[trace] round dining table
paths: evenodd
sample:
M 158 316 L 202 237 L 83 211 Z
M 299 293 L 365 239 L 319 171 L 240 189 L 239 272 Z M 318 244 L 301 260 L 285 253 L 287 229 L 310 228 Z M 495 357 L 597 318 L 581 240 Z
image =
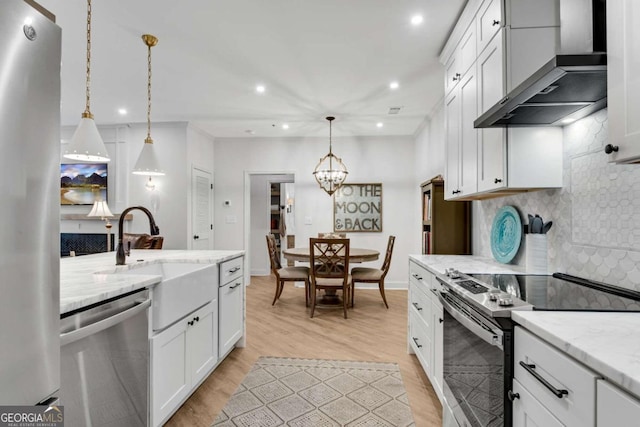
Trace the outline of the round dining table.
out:
M 378 259 L 380 254 L 379 251 L 370 249 L 358 248 L 350 248 L 349 253 L 349 263 L 359 263 L 363 262 L 374 261 Z M 309 262 L 310 252 L 310 247 L 297 247 L 295 248 L 283 249 L 283 256 L 290 261 Z

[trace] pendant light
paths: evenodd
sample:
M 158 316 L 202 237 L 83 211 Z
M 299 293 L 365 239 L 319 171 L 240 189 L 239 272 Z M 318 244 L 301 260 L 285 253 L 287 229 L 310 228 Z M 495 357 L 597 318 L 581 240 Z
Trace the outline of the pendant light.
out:
M 86 103 L 85 110 L 81 116 L 81 120 L 70 142 L 64 150 L 63 157 L 75 160 L 90 162 L 106 162 L 111 161 L 103 141 L 98 131 L 90 109 L 90 76 L 91 70 L 90 66 L 91 54 L 91 0 L 87 0 L 87 29 L 86 68 Z
M 332 195 L 344 182 L 348 173 L 346 168 L 341 159 L 335 156 L 332 152 L 331 125 L 334 118 L 330 116 L 325 118 L 330 123 L 329 153 L 322 158 L 320 160 L 313 173 L 317 182 L 322 189 L 330 195 Z
M 150 132 L 151 128 L 151 78 L 152 74 L 151 61 L 151 48 L 157 44 L 158 40 L 155 36 L 145 33 L 142 37 L 143 42 L 148 46 L 148 75 L 147 92 L 148 96 L 147 113 L 147 136 L 144 142 L 143 148 L 133 169 L 132 174 L 152 176 L 158 176 L 165 175 L 164 170 L 160 168 L 155 152 Z

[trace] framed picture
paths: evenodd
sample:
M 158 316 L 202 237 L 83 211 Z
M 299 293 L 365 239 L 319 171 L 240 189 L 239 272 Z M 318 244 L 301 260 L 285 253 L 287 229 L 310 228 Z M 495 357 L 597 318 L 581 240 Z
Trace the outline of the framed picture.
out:
M 382 232 L 382 183 L 368 183 L 366 184 L 344 184 L 333 194 L 334 230 L 336 232 Z
M 107 186 L 108 178 L 107 180 L 108 167 L 106 163 L 75 163 L 71 164 L 61 164 L 60 201 L 61 205 L 93 205 L 94 201 L 99 200 L 107 201 L 108 190 Z

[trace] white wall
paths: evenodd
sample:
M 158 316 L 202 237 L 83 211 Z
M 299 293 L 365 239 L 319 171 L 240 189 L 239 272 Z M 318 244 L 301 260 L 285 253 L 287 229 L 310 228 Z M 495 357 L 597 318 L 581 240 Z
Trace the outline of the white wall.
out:
M 216 249 L 243 249 L 245 172 L 254 173 L 272 173 L 289 171 L 295 175 L 295 217 L 297 246 L 308 246 L 308 239 L 320 232 L 333 230 L 333 209 L 332 198 L 319 188 L 312 174 L 317 162 L 328 152 L 328 140 L 324 138 L 228 138 L 215 140 L 215 190 L 217 202 L 215 208 Z M 378 249 L 383 257 L 389 234 L 396 235 L 396 241 L 391 269 L 386 279 L 390 286 L 406 286 L 408 271 L 407 254 L 416 252 L 415 236 L 419 230 L 407 217 L 413 215 L 416 202 L 414 163 L 414 143 L 411 137 L 360 137 L 356 138 L 333 138 L 334 154 L 342 158 L 349 172 L 348 183 L 383 183 L 383 233 L 349 233 L 353 246 Z M 231 207 L 222 206 L 222 200 L 231 200 Z M 382 259 L 370 265 L 380 266 Z

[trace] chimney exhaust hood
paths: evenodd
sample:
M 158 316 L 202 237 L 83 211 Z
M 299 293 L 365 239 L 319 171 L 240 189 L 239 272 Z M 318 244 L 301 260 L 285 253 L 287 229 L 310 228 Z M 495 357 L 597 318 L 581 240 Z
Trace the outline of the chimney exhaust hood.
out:
M 606 0 L 560 0 L 561 37 L 559 53 L 509 93 L 505 97 L 474 121 L 474 128 L 530 126 L 561 126 L 605 108 L 607 104 L 606 10 Z
M 553 58 L 496 104 L 474 121 L 474 128 L 518 126 L 560 126 L 586 116 L 607 106 L 607 58 L 605 53 L 592 53 L 575 55 L 557 55 Z

